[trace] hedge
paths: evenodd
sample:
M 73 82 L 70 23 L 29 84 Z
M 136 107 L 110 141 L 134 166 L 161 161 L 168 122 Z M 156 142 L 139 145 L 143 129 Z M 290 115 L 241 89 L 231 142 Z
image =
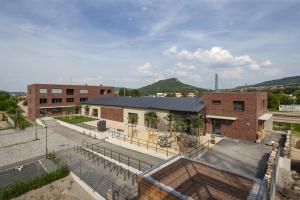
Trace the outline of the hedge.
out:
M 65 165 L 61 166 L 56 170 L 48 174 L 47 173 L 43 174 L 42 175 L 28 181 L 15 183 L 7 188 L 2 190 L 0 190 L 0 200 L 8 200 L 19 196 L 29 191 L 39 188 L 43 186 L 51 183 L 59 179 L 60 179 L 69 175 L 69 171 L 68 166 Z

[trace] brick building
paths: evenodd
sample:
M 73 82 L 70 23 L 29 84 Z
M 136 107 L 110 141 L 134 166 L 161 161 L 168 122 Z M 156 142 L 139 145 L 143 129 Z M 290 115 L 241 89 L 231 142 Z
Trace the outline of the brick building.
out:
M 113 87 L 103 86 L 74 85 L 68 85 L 46 84 L 33 84 L 27 86 L 28 110 L 28 116 L 30 119 L 34 119 L 38 117 L 58 115 L 69 113 L 78 113 L 81 111 L 78 107 L 82 103 L 91 99 L 101 96 L 115 96 L 115 91 Z
M 251 141 L 257 140 L 258 134 L 260 131 L 272 129 L 272 114 L 267 113 L 267 92 L 217 92 L 215 93 L 208 93 L 204 94 L 204 103 L 206 107 L 206 132 L 218 134 L 224 136 L 231 138 L 240 139 Z

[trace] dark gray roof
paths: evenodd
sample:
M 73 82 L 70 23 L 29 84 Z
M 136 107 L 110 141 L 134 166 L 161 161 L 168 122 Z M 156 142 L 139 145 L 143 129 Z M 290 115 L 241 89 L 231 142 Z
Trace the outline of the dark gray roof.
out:
M 224 138 L 219 142 L 211 149 L 195 160 L 215 166 L 226 171 L 232 172 L 237 174 L 251 178 L 255 178 L 262 179 L 267 169 L 267 163 L 272 147 L 264 144 L 259 144 L 252 142 L 239 140 L 235 140 L 227 138 Z
M 204 107 L 203 99 L 200 97 L 100 97 L 93 99 L 83 103 L 89 105 L 97 105 L 112 106 L 121 107 L 140 108 L 175 111 L 194 112 L 200 112 Z

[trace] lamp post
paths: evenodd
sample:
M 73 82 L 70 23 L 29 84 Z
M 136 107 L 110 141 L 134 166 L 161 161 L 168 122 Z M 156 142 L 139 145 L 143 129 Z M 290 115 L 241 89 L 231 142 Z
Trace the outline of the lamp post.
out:
M 46 132 L 46 159 L 48 154 L 47 141 L 47 126 L 44 120 L 42 120 L 42 122 Z

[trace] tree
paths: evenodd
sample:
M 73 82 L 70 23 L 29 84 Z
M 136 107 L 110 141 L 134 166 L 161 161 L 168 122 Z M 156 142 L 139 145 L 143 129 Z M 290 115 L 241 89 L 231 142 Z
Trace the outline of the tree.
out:
M 25 127 L 25 123 L 26 123 L 25 119 L 22 114 L 23 110 L 22 112 L 20 109 L 17 109 L 15 114 L 14 117 L 13 117 L 17 128 L 20 129 L 24 129 Z
M 130 96 L 130 90 L 126 88 L 120 88 L 118 94 L 120 96 Z
M 300 90 L 296 90 L 293 94 L 296 98 L 296 104 L 300 104 Z
M 168 129 L 170 133 L 170 136 L 172 136 L 172 131 L 173 127 L 174 123 L 173 125 L 175 119 L 175 115 L 172 113 L 170 113 L 163 118 L 167 121 L 168 121 Z
M 168 93 L 167 92 L 166 97 L 176 97 L 176 94 L 174 93 Z
M 137 97 L 141 96 L 140 91 L 138 89 L 134 89 L 130 91 L 130 96 Z
M 151 129 L 155 129 L 153 128 L 157 127 L 157 125 L 159 121 L 159 120 L 155 112 L 149 112 L 145 114 L 147 126 L 150 126 Z
M 131 124 L 132 130 L 132 138 L 133 136 L 133 132 L 134 126 L 138 121 L 138 115 L 134 113 L 129 113 L 128 117 L 127 120 L 128 118 L 128 123 Z
M 181 93 L 182 97 L 187 97 L 188 95 L 188 93 L 183 92 L 185 93 Z

